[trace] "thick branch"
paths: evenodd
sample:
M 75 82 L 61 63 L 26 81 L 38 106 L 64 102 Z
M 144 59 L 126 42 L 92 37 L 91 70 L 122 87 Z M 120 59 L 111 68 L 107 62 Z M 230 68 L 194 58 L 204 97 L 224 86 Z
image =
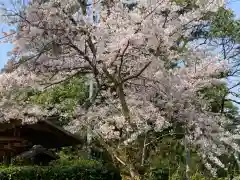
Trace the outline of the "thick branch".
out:
M 44 89 L 46 89 L 54 85 L 57 85 L 69 80 L 78 75 L 82 72 L 79 71 L 77 72 L 72 75 L 68 76 L 68 77 L 58 81 L 50 83 L 46 86 L 45 87 Z M 43 85 L 45 84 L 40 84 Z
M 129 39 L 127 43 L 127 44 L 123 51 L 121 55 L 121 61 L 118 71 L 118 76 L 121 81 L 121 72 L 124 59 L 124 56 L 128 48 L 130 43 L 129 44 Z
M 225 99 L 225 101 L 230 101 L 240 105 L 240 102 L 232 99 Z
M 105 64 L 103 64 L 103 71 L 110 80 L 116 85 L 120 84 L 119 83 L 115 77 L 109 73 Z
M 140 76 L 146 69 L 151 63 L 152 62 L 148 62 L 137 74 L 130 76 L 124 79 L 123 79 L 121 83 L 123 83 L 131 79 L 134 79 Z
M 146 152 L 146 146 L 147 148 L 146 144 L 147 140 L 147 135 L 145 134 L 143 145 L 142 153 L 141 166 L 144 166 L 145 160 L 145 158 L 146 154 L 145 156 Z

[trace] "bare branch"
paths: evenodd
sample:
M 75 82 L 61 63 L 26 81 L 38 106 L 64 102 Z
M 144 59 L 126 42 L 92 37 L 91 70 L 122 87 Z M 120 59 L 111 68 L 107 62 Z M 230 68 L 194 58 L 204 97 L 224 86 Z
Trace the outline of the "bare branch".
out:
M 137 74 L 130 76 L 124 79 L 123 79 L 121 83 L 123 83 L 131 79 L 134 79 L 140 76 L 147 68 L 151 63 L 152 62 L 148 62 Z
M 121 72 L 124 59 L 125 52 L 126 52 L 130 44 L 129 40 L 128 39 L 127 44 L 123 51 L 121 55 L 121 60 L 120 65 L 118 71 L 118 76 L 121 81 Z

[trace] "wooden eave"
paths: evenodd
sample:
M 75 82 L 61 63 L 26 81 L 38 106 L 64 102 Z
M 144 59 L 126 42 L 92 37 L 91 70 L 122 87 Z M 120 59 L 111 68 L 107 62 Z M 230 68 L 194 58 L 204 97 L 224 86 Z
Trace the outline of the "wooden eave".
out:
M 48 120 L 46 119 L 42 119 L 44 120 L 39 120 L 38 122 L 30 124 L 22 124 L 20 120 L 15 120 L 8 123 L 0 123 L 0 144 L 7 142 L 9 143 L 14 142 L 28 141 L 32 143 L 34 145 L 41 145 L 46 148 L 60 148 L 60 147 L 76 145 L 82 144 L 83 141 L 78 137 L 74 135 L 60 127 L 54 124 Z

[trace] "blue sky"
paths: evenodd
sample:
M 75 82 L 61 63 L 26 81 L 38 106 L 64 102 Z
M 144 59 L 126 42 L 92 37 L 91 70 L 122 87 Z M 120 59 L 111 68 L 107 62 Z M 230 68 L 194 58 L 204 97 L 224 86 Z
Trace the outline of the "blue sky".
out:
M 8 52 L 12 49 L 12 45 L 8 43 L 1 44 L 0 42 L 0 69 L 3 68 L 3 67 L 6 63 L 8 58 L 7 56 L 7 52 Z M 5 25 L 2 24 L 0 25 L 1 31 L 5 31 L 9 29 L 9 27 Z
M 8 58 L 7 56 L 7 52 L 9 52 L 12 48 L 13 46 L 10 44 L 6 43 L 4 44 L 0 43 L 0 68 L 1 70 L 6 63 Z M 2 33 L 1 32 L 7 31 L 11 28 L 5 24 L 0 24 L 0 38 L 2 37 Z M 0 0 L 0 3 L 3 3 L 9 7 L 11 7 L 10 2 L 10 0 Z
M 235 13 L 237 18 L 240 18 L 240 0 L 231 0 L 229 4 L 228 3 L 228 7 L 232 9 Z

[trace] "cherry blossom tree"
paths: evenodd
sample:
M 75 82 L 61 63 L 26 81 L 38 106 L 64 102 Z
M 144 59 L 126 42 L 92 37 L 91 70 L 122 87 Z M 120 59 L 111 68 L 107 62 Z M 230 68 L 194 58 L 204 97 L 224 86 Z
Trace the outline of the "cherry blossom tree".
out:
M 125 150 L 136 143 L 139 137 L 146 136 L 141 148 L 137 150 L 142 151 L 142 162 L 144 166 L 145 152 L 148 145 L 159 139 L 159 133 L 165 131 L 174 134 L 177 127 L 184 135 L 182 140 L 187 149 L 191 146 L 197 148 L 207 168 L 214 174 L 216 173 L 212 163 L 224 168 L 224 164 L 217 158 L 222 154 L 233 150 L 239 153 L 239 148 L 235 141 L 235 136 L 223 128 L 227 120 L 223 115 L 216 113 L 210 113 L 208 109 L 210 105 L 199 92 L 202 88 L 226 82 L 218 78 L 218 74 L 228 71 L 228 66 L 218 57 L 206 49 L 189 46 L 183 51 L 178 51 L 176 47 L 180 38 L 190 36 L 193 27 L 204 22 L 204 14 L 215 11 L 225 3 L 217 0 L 207 1 L 194 1 L 194 5 L 190 7 L 184 4 L 178 4 L 169 0 L 140 0 L 131 11 L 123 6 L 122 2 L 117 0 L 97 2 L 94 4 L 95 10 L 101 7 L 100 23 L 96 25 L 89 22 L 83 12 L 79 11 L 81 4 L 76 0 L 51 0 L 47 1 L 33 0 L 21 13 L 7 9 L 3 9 L 8 18 L 9 22 L 17 25 L 17 31 L 5 32 L 5 41 L 13 42 L 15 46 L 10 55 L 14 66 L 12 72 L 0 74 L 0 86 L 3 100 L 0 106 L 12 105 L 1 109 L 7 121 L 14 115 L 22 118 L 24 122 L 28 122 L 27 118 L 22 117 L 23 108 L 30 112 L 28 102 L 16 103 L 11 92 L 15 89 L 30 87 L 42 91 L 46 88 L 51 88 L 80 75 L 88 76 L 93 75 L 95 83 L 95 93 L 84 105 L 76 107 L 76 116 L 66 128 L 72 132 L 76 132 L 90 125 L 93 133 L 120 164 L 127 167 L 133 179 L 137 177 L 138 173 L 134 161 Z M 41 107 L 31 106 L 31 116 L 35 111 L 45 117 L 51 113 L 46 110 L 41 114 Z M 172 64 L 179 64 L 175 69 Z M 125 156 L 121 156 L 120 153 L 126 152 Z M 186 65 L 181 66 L 180 60 Z M 12 111 L 12 106 L 18 106 Z

